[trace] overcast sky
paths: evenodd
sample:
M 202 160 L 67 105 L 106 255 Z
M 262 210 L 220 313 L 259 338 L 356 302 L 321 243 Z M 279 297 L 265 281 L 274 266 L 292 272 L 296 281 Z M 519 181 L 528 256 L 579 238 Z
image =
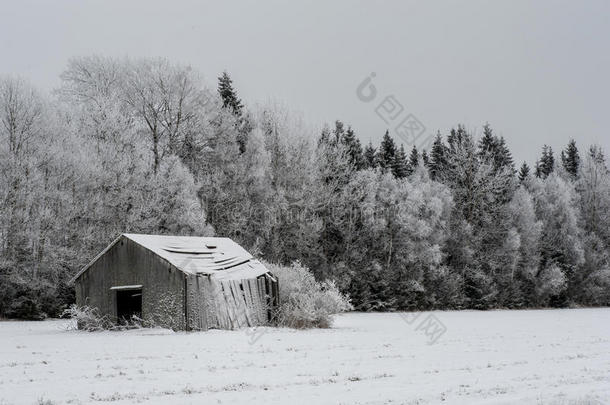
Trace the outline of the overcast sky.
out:
M 544 142 L 559 150 L 573 136 L 581 148 L 586 144 L 597 143 L 610 152 L 608 127 L 610 84 L 610 1 L 356 1 L 352 0 L 295 2 L 283 1 L 218 2 L 141 1 L 1 1 L 0 6 L 0 72 L 23 75 L 39 86 L 49 90 L 58 85 L 58 76 L 71 56 L 94 54 L 125 56 L 161 56 L 194 66 L 212 85 L 221 70 L 228 69 L 242 98 L 249 103 L 280 100 L 315 125 L 340 119 L 352 125 L 363 142 L 378 142 L 388 125 L 374 111 L 383 98 L 392 94 L 404 107 L 404 114 L 412 114 L 431 132 L 445 132 L 460 122 L 473 131 L 488 121 L 497 132 L 505 137 L 517 160 L 535 161 Z M 373 71 L 377 98 L 367 104 L 356 96 L 356 87 Z

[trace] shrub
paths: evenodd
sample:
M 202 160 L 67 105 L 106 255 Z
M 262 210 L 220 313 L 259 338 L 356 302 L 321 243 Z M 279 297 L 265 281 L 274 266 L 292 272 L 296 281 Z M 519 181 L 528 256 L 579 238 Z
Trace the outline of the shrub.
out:
M 76 321 L 69 326 L 69 329 L 78 329 L 91 332 L 107 330 L 116 331 L 131 329 L 136 329 L 144 327 L 149 327 L 153 328 L 158 326 L 152 321 L 146 321 L 133 315 L 130 320 L 117 323 L 107 315 L 101 315 L 97 308 L 93 308 L 86 306 L 80 307 L 74 304 L 62 312 L 62 318 L 69 318 Z
M 76 328 L 87 331 L 113 330 L 116 326 L 107 316 L 102 316 L 97 309 L 86 306 L 80 307 L 74 304 L 63 312 L 62 317 L 70 318 L 76 322 L 70 326 L 74 329 Z
M 278 308 L 274 317 L 276 325 L 296 328 L 329 328 L 332 323 L 332 315 L 354 309 L 353 308 L 348 297 L 342 294 L 332 281 L 317 282 L 309 270 L 297 261 L 290 266 L 285 266 L 266 264 L 269 269 L 279 279 L 280 299 Z

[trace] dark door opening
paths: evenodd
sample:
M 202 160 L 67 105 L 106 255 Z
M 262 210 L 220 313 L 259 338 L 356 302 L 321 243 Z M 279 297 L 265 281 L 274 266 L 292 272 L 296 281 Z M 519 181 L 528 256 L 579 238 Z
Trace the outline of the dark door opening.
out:
M 138 318 L 142 318 L 142 290 L 140 287 L 139 289 L 119 290 L 116 291 L 117 319 L 118 323 L 122 324 L 132 320 L 134 316 Z

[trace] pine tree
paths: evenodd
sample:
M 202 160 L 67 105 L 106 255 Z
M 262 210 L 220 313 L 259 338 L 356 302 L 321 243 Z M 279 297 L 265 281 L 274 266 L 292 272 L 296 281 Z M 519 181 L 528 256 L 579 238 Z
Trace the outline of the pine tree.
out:
M 402 178 L 406 177 L 409 173 L 409 166 L 406 153 L 402 144 L 401 145 L 397 152 L 395 156 L 395 160 L 393 165 L 392 170 L 393 175 L 397 178 Z
M 236 140 L 239 146 L 240 154 L 245 152 L 249 134 L 253 129 L 250 120 L 245 113 L 243 115 L 243 106 L 241 100 L 237 95 L 237 93 L 232 84 L 232 80 L 227 71 L 223 71 L 222 75 L 218 79 L 218 92 L 220 95 L 223 102 L 223 108 L 229 108 L 234 113 L 238 120 L 236 124 L 238 128 L 238 132 Z
M 389 134 L 388 130 L 384 135 L 378 152 L 377 157 L 378 166 L 384 171 L 391 170 L 394 163 L 397 150 L 393 138 Z
M 487 122 L 483 127 L 483 137 L 479 141 L 478 146 L 478 150 L 477 154 L 481 159 L 483 161 L 491 161 L 495 159 L 495 155 L 497 151 L 497 140 L 492 131 L 490 126 Z
M 409 156 L 408 168 L 409 174 L 413 173 L 417 168 L 419 164 L 419 154 L 415 145 L 413 147 Z
M 430 155 L 430 159 L 428 167 L 429 169 L 430 175 L 433 180 L 442 181 L 444 177 L 447 172 L 448 166 L 448 151 L 447 147 L 443 142 L 441 135 L 438 133 L 436 138 L 433 144 Z
M 495 171 L 499 171 L 507 168 L 514 173 L 514 164 L 511 152 L 506 145 L 504 138 L 495 136 L 489 124 L 485 124 L 483 128 L 484 132 L 483 137 L 479 140 L 477 155 L 483 163 L 489 163 L 493 165 Z
M 365 168 L 373 168 L 377 167 L 376 156 L 376 149 L 373 145 L 372 142 L 368 142 L 370 143 L 365 147 L 363 155 L 364 155 L 364 160 Z
M 456 127 L 458 129 L 452 128 L 448 137 L 447 136 L 447 141 L 449 148 L 450 153 L 454 154 L 457 150 L 469 136 L 466 131 L 464 126 L 460 124 Z
M 348 126 L 348 130 L 343 133 L 341 141 L 346 147 L 350 158 L 350 162 L 356 170 L 360 170 L 364 168 L 365 164 L 362 147 L 360 141 L 356 136 L 352 128 Z
M 495 166 L 497 170 L 505 168 L 509 169 L 514 173 L 515 168 L 514 167 L 514 163 L 513 159 L 512 154 L 506 145 L 504 138 L 500 137 L 497 142 L 496 149 L 495 162 Z
M 427 168 L 428 168 L 430 163 L 429 161 L 429 157 L 427 152 L 424 148 L 421 153 L 423 165 Z
M 218 79 L 218 91 L 222 99 L 224 108 L 230 107 L 238 116 L 241 112 L 243 107 L 242 103 L 233 87 L 232 80 L 229 75 L 227 71 L 223 71 L 222 75 Z
M 519 181 L 522 183 L 529 177 L 530 173 L 530 169 L 526 162 L 523 162 L 523 163 L 520 168 L 519 173 Z
M 562 164 L 567 173 L 574 179 L 578 176 L 578 172 L 580 165 L 580 158 L 579 153 L 574 140 L 572 139 L 568 144 L 565 150 L 561 151 L 561 156 Z
M 554 171 L 554 159 L 553 152 L 551 147 L 545 144 L 542 149 L 542 155 L 539 161 L 537 161 L 536 168 L 536 176 L 538 177 L 545 178 Z

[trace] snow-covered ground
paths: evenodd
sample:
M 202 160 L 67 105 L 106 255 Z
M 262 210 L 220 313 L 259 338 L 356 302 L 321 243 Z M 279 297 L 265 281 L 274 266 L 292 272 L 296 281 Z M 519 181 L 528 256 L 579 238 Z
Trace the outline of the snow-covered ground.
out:
M 22 322 L 0 322 L 0 404 L 70 403 L 74 404 L 103 402 L 122 403 L 235 403 L 294 404 L 306 403 L 351 404 L 422 404 L 435 403 L 466 404 L 610 404 L 610 309 L 580 309 L 572 310 L 461 312 L 436 312 L 435 316 L 447 329 L 433 345 L 421 325 L 427 314 L 415 319 L 394 314 L 353 313 L 339 316 L 333 329 L 300 331 L 269 328 L 255 330 L 178 333 L 159 329 L 95 333 L 66 330 L 66 321 Z

